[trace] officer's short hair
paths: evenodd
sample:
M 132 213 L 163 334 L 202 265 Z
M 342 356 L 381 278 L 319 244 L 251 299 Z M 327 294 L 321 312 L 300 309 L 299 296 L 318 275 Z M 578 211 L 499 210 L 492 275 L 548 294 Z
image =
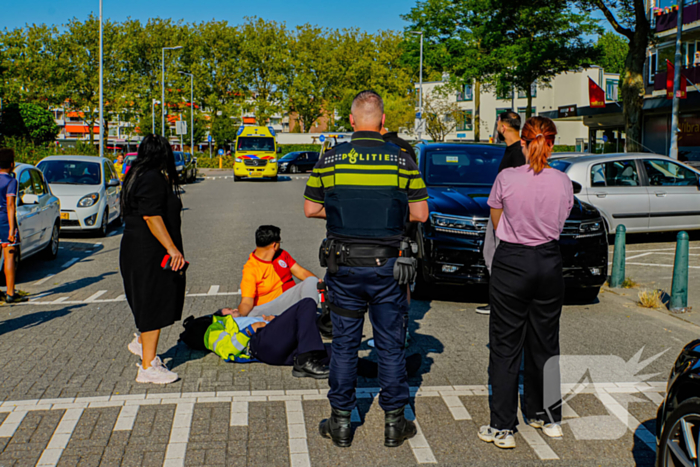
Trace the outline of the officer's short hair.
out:
M 499 115 L 499 120 L 504 123 L 513 129 L 519 131 L 521 127 L 521 119 L 519 114 L 515 112 L 509 110 L 504 112 Z
M 262 225 L 257 229 L 255 234 L 257 247 L 265 247 L 273 243 L 281 241 L 281 228 L 271 225 Z
M 365 90 L 358 93 L 354 98 L 352 103 L 351 112 L 356 117 L 356 112 L 361 108 L 368 110 L 373 110 L 378 109 L 379 116 L 380 115 L 384 114 L 384 107 L 382 98 L 378 93 L 372 90 Z
M 10 169 L 15 160 L 15 154 L 13 149 L 9 148 L 0 148 L 0 169 Z

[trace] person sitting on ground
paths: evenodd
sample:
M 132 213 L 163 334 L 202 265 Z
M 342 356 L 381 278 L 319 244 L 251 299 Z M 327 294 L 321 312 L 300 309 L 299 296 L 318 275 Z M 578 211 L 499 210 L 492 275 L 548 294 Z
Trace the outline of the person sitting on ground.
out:
M 260 317 L 264 314 L 273 316 L 277 316 L 296 303 L 305 298 L 312 298 L 317 305 L 318 301 L 318 278 L 313 274 L 301 266 L 285 251 L 281 249 L 281 229 L 271 225 L 262 225 L 256 231 L 256 248 L 250 255 L 248 260 L 243 269 L 243 276 L 240 288 L 242 299 L 236 311 L 242 316 Z M 300 280 L 299 284 L 295 284 L 294 277 Z
M 180 337 L 184 343 L 196 350 L 210 350 L 226 361 L 244 363 L 257 361 L 272 365 L 293 366 L 292 374 L 296 377 L 308 377 L 318 379 L 327 379 L 329 374 L 330 347 L 325 348 L 316 325 L 316 302 L 309 298 L 304 298 L 293 305 L 278 316 L 244 317 L 236 310 L 225 308 L 212 315 L 196 319 L 188 318 L 184 324 L 186 330 Z

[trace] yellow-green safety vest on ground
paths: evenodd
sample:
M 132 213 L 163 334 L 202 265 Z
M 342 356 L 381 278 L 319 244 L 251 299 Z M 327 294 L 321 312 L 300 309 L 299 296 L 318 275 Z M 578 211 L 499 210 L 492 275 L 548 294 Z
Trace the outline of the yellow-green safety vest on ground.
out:
M 241 332 L 233 317 L 229 315 L 223 316 L 214 315 L 212 324 L 208 328 L 204 337 L 204 341 L 206 348 L 214 352 L 226 361 L 247 362 L 251 360 L 248 347 L 250 337 Z

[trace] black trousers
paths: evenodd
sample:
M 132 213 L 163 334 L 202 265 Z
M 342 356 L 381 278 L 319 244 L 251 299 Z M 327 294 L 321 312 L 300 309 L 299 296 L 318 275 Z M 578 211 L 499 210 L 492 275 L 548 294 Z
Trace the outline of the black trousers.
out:
M 254 334 L 250 342 L 250 354 L 262 362 L 273 365 L 294 365 L 294 358 L 298 355 L 313 355 L 320 360 L 328 359 L 329 353 L 324 345 L 316 324 L 316 316 L 317 305 L 313 299 L 305 298 L 283 312 Z
M 489 375 L 492 392 L 490 400 L 491 427 L 501 430 L 513 430 L 517 424 L 519 374 L 521 358 L 524 352 L 524 390 L 523 411 L 526 418 L 543 420 L 547 423 L 561 422 L 561 404 L 559 362 L 559 327 L 564 295 L 564 285 L 561 256 L 558 243 L 552 242 L 534 247 L 501 242 L 495 253 L 490 281 L 490 299 L 491 309 L 489 331 L 490 352 Z

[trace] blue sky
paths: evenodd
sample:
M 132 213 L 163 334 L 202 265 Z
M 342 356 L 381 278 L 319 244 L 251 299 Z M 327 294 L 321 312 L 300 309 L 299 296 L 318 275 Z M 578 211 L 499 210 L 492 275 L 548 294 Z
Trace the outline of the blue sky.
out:
M 233 24 L 240 24 L 245 16 L 258 16 L 267 20 L 284 21 L 290 26 L 307 23 L 336 28 L 357 27 L 370 32 L 385 29 L 402 30 L 406 24 L 400 17 L 415 5 L 415 0 L 355 0 L 349 4 L 330 0 L 321 1 L 315 0 L 163 0 L 103 0 L 103 15 L 118 22 L 130 17 L 144 21 L 153 17 L 180 19 L 190 22 L 199 22 L 213 19 L 226 20 Z M 74 0 L 59 2 L 55 0 L 3 0 L 0 16 L 0 28 L 12 29 L 29 24 L 64 24 L 70 18 L 84 19 L 92 12 L 98 14 L 100 0 Z

